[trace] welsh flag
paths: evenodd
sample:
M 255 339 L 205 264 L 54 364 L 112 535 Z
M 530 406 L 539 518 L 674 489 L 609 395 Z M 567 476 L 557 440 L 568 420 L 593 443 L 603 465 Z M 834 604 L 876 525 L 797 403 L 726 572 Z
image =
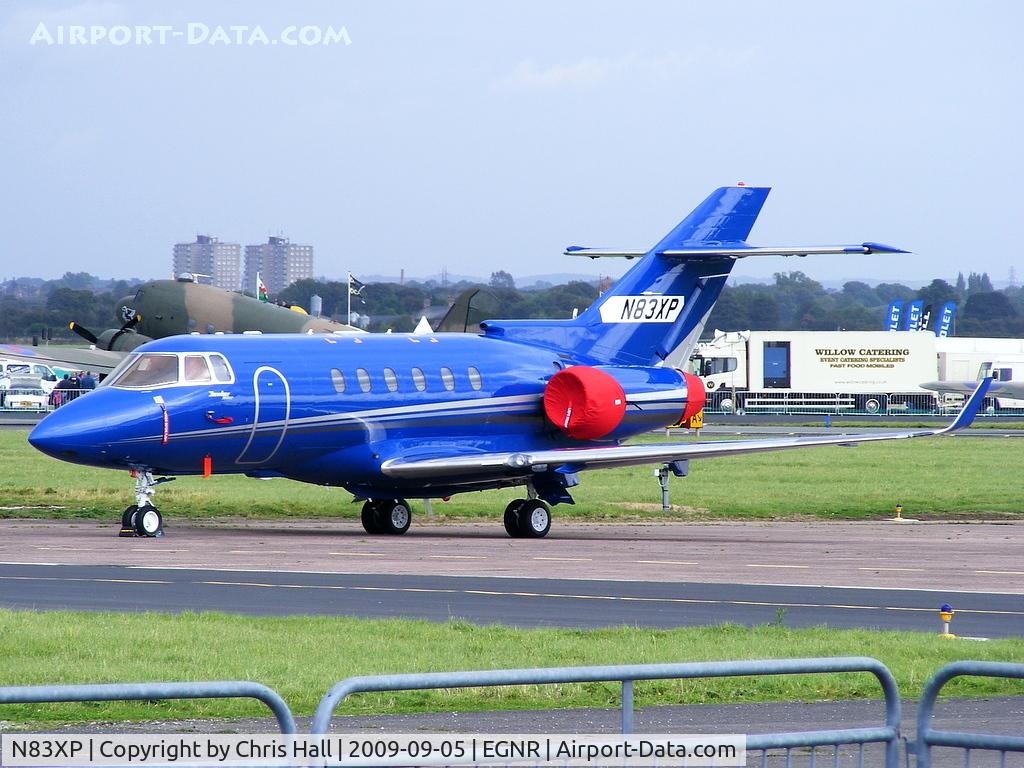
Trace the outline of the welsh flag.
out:
M 261 277 L 260 273 L 257 272 L 256 278 L 257 286 L 257 298 L 261 301 L 268 302 L 269 300 L 268 290 L 264 282 Z

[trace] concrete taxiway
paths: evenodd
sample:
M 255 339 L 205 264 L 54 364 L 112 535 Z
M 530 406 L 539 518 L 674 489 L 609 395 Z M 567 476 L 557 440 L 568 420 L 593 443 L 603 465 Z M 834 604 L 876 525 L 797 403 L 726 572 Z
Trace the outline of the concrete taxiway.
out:
M 608 525 L 561 523 L 546 540 L 509 540 L 494 522 L 465 525 L 418 525 L 403 537 L 369 537 L 353 522 L 230 525 L 213 527 L 175 526 L 161 539 L 117 539 L 112 526 L 93 523 L 1 521 L 0 532 L 0 604 L 11 607 L 101 610 L 223 610 L 255 614 L 314 614 L 417 617 L 443 621 L 454 616 L 484 623 L 589 627 L 621 624 L 664 627 L 735 622 L 749 624 L 772 622 L 782 615 L 786 624 L 938 630 L 937 606 L 948 601 L 957 611 L 954 632 L 989 637 L 1024 636 L 1024 567 L 1020 563 L 1021 524 L 767 523 Z

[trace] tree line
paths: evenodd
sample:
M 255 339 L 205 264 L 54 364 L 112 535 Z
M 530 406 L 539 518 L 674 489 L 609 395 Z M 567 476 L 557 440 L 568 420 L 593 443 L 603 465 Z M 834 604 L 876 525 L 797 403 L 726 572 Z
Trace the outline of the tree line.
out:
M 943 279 L 935 279 L 918 290 L 899 283 L 879 283 L 873 287 L 863 281 L 848 281 L 838 290 L 828 290 L 802 272 L 775 273 L 773 285 L 751 284 L 727 285 L 709 319 L 707 330 L 884 330 L 887 316 L 886 309 L 892 301 L 908 302 L 918 300 L 932 307 L 932 328 L 941 305 L 949 301 L 955 302 L 957 307 L 954 323 L 955 334 L 963 336 L 1024 337 L 1024 289 L 1016 286 L 995 290 L 987 273 L 959 274 L 953 284 Z
M 956 301 L 955 335 L 970 336 L 1024 337 L 1024 288 L 1013 286 L 996 291 L 986 273 L 959 274 L 952 283 L 939 278 L 918 289 L 897 283 L 846 282 L 839 290 L 829 290 L 802 272 L 776 272 L 773 283 L 727 285 L 709 320 L 706 330 L 883 330 L 888 303 L 895 300 L 907 302 L 919 299 L 933 308 L 932 320 L 946 301 Z M 506 271 L 494 272 L 486 284 L 465 281 L 443 286 L 436 281 L 409 281 L 405 283 L 367 283 L 352 300 L 352 310 L 371 317 L 370 330 L 410 331 L 427 308 L 434 307 L 434 318 L 466 289 L 486 287 L 497 316 L 509 318 L 566 318 L 590 305 L 600 293 L 596 282 L 575 281 L 560 285 L 539 285 L 520 290 Z M 58 280 L 19 279 L 0 284 L 0 339 L 20 342 L 49 333 L 53 339 L 77 339 L 66 327 L 71 320 L 98 331 L 115 325 L 119 300 L 135 291 L 142 280 L 102 280 L 86 273 L 67 273 Z M 344 320 L 350 288 L 346 281 L 300 280 L 273 298 L 308 308 L 313 294 L 323 297 L 323 314 Z

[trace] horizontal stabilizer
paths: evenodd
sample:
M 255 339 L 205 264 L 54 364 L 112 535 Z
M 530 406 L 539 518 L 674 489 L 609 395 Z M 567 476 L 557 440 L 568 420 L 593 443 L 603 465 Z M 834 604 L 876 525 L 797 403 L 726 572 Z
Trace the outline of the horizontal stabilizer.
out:
M 729 258 L 736 259 L 754 256 L 791 256 L 869 254 L 883 253 L 887 254 L 908 253 L 908 251 L 879 243 L 866 242 L 859 244 L 806 246 L 763 247 L 751 246 L 741 243 L 710 245 L 702 245 L 691 248 L 676 248 L 654 251 L 658 255 L 671 258 L 689 259 L 712 258 Z M 594 259 L 612 257 L 632 259 L 644 256 L 645 251 L 623 250 L 570 246 L 565 251 L 565 255 L 590 257 Z

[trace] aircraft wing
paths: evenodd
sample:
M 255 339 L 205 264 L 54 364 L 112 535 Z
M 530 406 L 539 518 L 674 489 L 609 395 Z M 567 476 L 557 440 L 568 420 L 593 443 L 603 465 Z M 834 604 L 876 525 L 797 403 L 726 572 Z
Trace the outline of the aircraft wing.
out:
M 53 346 L 43 347 L 0 344 L 0 357 L 39 363 L 77 370 L 88 370 L 104 374 L 110 373 L 126 356 L 126 352 L 115 352 L 90 348 L 86 349 L 63 346 Z
M 809 447 L 854 444 L 949 434 L 970 425 L 979 411 L 992 381 L 989 377 L 980 382 L 955 419 L 946 428 L 879 434 L 855 434 L 836 436 L 817 436 L 751 440 L 678 443 L 554 449 L 525 452 L 509 452 L 443 457 L 408 461 L 400 459 L 386 460 L 380 468 L 389 477 L 413 480 L 427 480 L 437 477 L 484 475 L 493 476 L 506 473 L 511 477 L 550 470 L 572 472 L 588 469 L 621 467 L 635 465 L 662 463 Z
M 974 391 L 977 385 L 976 381 L 959 382 L 953 381 L 937 381 L 920 384 L 922 388 L 942 393 L 955 393 L 968 394 Z M 1024 399 L 1024 382 L 1016 381 L 1003 382 L 994 381 L 988 391 L 987 396 L 1000 396 L 1015 399 Z

